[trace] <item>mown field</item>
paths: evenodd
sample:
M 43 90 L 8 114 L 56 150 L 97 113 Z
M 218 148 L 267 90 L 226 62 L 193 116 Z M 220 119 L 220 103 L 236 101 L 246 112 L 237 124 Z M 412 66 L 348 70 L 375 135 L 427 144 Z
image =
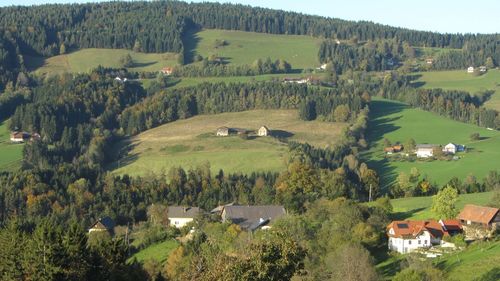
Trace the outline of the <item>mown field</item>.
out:
M 451 120 L 426 111 L 410 108 L 404 104 L 388 100 L 374 99 L 371 106 L 371 115 L 367 137 L 371 145 L 371 149 L 363 155 L 369 166 L 375 169 L 379 174 L 383 191 L 387 191 L 400 172 L 409 173 L 412 167 L 417 167 L 422 176 L 427 176 L 431 181 L 441 185 L 445 183 L 453 177 L 457 177 L 462 180 L 471 174 L 481 180 L 490 170 L 500 170 L 500 132 L 492 131 L 472 125 Z M 469 152 L 460 154 L 461 159 L 454 161 L 430 161 L 400 162 L 387 160 L 383 151 L 383 138 L 387 138 L 394 143 L 398 141 L 404 143 L 412 137 L 418 143 L 428 143 L 445 145 L 451 142 L 465 145 L 470 148 Z M 476 141 L 470 141 L 470 134 L 479 132 L 482 140 Z
M 135 259 L 139 262 L 143 263 L 149 260 L 154 260 L 162 264 L 166 261 L 171 252 L 178 246 L 178 242 L 175 240 L 166 240 L 168 241 L 161 242 L 150 246 L 134 254 L 128 261 Z
M 426 219 L 438 219 L 431 211 L 432 200 L 432 196 L 425 197 L 413 197 L 396 199 L 390 200 L 394 211 L 398 219 L 413 219 L 417 220 Z M 482 192 L 484 193 L 461 194 L 456 204 L 456 208 L 460 210 L 467 204 L 487 205 L 491 200 L 494 192 Z
M 127 69 L 134 71 L 158 71 L 167 66 L 175 66 L 177 63 L 177 55 L 174 53 L 168 53 L 158 54 L 152 53 L 148 54 L 144 53 L 137 53 L 130 50 L 120 49 L 108 49 L 90 48 L 75 51 L 67 54 L 47 58 L 33 57 L 27 57 L 27 63 L 32 70 L 38 74 L 57 74 L 65 72 L 87 72 L 100 65 L 107 67 L 113 67 L 118 68 L 122 67 L 120 60 L 123 56 L 130 54 L 134 62 L 134 66 Z
M 285 167 L 285 162 L 288 152 L 288 146 L 274 137 L 256 137 L 245 140 L 238 136 L 222 137 L 215 137 L 216 128 L 223 126 L 256 130 L 262 125 L 267 125 L 274 134 L 284 139 L 301 142 L 306 142 L 319 147 L 327 147 L 333 145 L 345 124 L 314 121 L 300 121 L 296 110 L 256 110 L 244 112 L 197 116 L 189 119 L 173 122 L 147 131 L 121 144 L 119 150 L 129 150 L 128 155 L 109 167 L 115 173 L 137 175 L 155 172 L 167 171 L 172 167 L 180 166 L 184 168 L 194 167 L 209 162 L 213 173 L 222 168 L 225 172 L 236 172 L 249 173 L 255 171 L 282 171 Z
M 418 74 L 422 76 L 415 82 L 423 82 L 422 88 L 440 88 L 452 90 L 462 90 L 474 93 L 485 90 L 495 90 L 496 92 L 485 105 L 488 107 L 500 110 L 500 70 L 491 69 L 485 75 L 475 76 L 469 73 L 464 70 L 445 71 L 423 72 Z
M 275 35 L 269 34 L 237 31 L 217 30 L 202 30 L 202 31 L 192 34 L 185 40 L 186 48 L 191 51 L 191 56 L 198 54 L 204 57 L 214 54 L 225 59 L 230 63 L 235 64 L 251 64 L 259 58 L 263 59 L 269 57 L 274 60 L 279 59 L 284 59 L 290 63 L 294 69 L 313 68 L 318 67 L 319 62 L 317 56 L 321 39 L 306 36 L 286 35 Z M 216 48 L 215 43 L 216 39 L 228 41 L 228 45 Z
M 10 132 L 8 129 L 5 121 L 0 122 L 0 171 L 11 170 L 15 169 L 15 168 L 19 167 L 22 157 L 23 144 L 14 144 L 10 143 Z

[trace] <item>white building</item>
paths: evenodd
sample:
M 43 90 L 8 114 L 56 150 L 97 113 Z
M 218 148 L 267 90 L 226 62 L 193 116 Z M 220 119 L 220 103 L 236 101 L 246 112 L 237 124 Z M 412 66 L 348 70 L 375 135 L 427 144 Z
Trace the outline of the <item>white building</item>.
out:
M 455 154 L 458 150 L 458 146 L 456 144 L 450 143 L 446 145 L 442 150 L 442 151 L 446 153 Z
M 469 73 L 473 73 L 474 72 L 474 68 L 475 67 L 471 66 L 467 68 L 467 72 Z
M 435 148 L 439 147 L 438 145 L 430 144 L 420 144 L 416 146 L 416 154 L 418 158 L 426 158 L 433 157 Z
M 268 136 L 270 134 L 270 130 L 265 126 L 261 126 L 258 131 L 257 134 L 258 132 L 258 136 Z
M 441 245 L 443 237 L 455 234 L 461 232 L 461 226 L 458 220 L 437 221 L 433 220 L 425 221 L 411 221 L 394 221 L 387 226 L 388 244 L 389 250 L 396 251 L 400 253 L 409 253 L 420 248 L 428 248 L 434 245 Z
M 480 72 L 483 73 L 487 71 L 487 70 L 486 66 L 480 66 L 479 69 Z
M 201 213 L 200 208 L 196 207 L 170 206 L 172 207 L 168 207 L 168 212 L 167 214 L 169 221 L 170 226 L 173 226 L 177 228 L 181 228 L 183 227 L 194 220 Z

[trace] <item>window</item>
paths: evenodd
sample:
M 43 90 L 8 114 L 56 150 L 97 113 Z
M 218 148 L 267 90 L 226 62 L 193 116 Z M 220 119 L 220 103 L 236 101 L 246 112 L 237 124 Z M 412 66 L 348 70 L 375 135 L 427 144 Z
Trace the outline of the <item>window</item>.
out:
M 427 243 L 427 240 L 424 240 L 424 245 L 428 244 Z
M 408 244 L 411 245 L 411 240 L 410 241 L 409 239 Z
M 418 244 L 420 245 L 421 244 L 421 240 L 418 240 Z

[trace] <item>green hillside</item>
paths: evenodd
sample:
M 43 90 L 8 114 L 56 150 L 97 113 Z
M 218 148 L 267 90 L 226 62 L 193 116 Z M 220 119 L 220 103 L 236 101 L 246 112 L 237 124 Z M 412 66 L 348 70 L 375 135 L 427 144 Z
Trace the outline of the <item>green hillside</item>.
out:
M 23 144 L 14 144 L 10 143 L 10 132 L 7 127 L 5 120 L 4 122 L 0 122 L 0 171 L 5 170 L 11 170 L 19 167 L 22 157 Z
M 204 57 L 214 54 L 220 57 L 226 58 L 230 63 L 237 64 L 252 64 L 255 60 L 260 58 L 283 59 L 287 60 L 295 69 L 312 68 L 318 67 L 319 62 L 317 56 L 321 39 L 307 36 L 285 35 L 275 35 L 269 34 L 237 31 L 217 30 L 204 30 L 193 34 L 185 39 L 186 49 L 192 50 L 192 55 L 198 54 Z M 228 45 L 215 48 L 215 40 L 223 40 L 227 41 Z
M 380 176 L 382 188 L 386 191 L 396 178 L 400 172 L 409 173 L 412 167 L 418 168 L 422 176 L 428 176 L 433 183 L 444 184 L 453 177 L 458 177 L 462 180 L 470 174 L 475 175 L 479 179 L 485 176 L 489 171 L 500 169 L 500 149 L 500 132 L 492 131 L 472 125 L 451 120 L 423 110 L 410 108 L 404 104 L 393 101 L 377 99 L 371 103 L 371 114 L 367 136 L 372 148 L 363 155 L 369 166 L 375 169 Z M 383 150 L 383 138 L 387 138 L 394 143 L 398 141 L 404 143 L 412 137 L 417 143 L 447 144 L 451 142 L 466 145 L 470 150 L 466 153 L 461 153 L 461 159 L 454 161 L 435 161 L 397 162 L 386 159 Z M 482 136 L 480 141 L 470 141 L 470 134 L 478 132 Z
M 134 71 L 158 71 L 167 66 L 175 66 L 177 63 L 177 55 L 173 53 L 156 54 L 152 53 L 137 53 L 130 50 L 120 49 L 107 49 L 90 48 L 75 51 L 67 54 L 51 57 L 46 59 L 38 57 L 28 57 L 26 61 L 31 69 L 38 74 L 51 74 L 67 72 L 86 72 L 100 65 L 107 67 L 113 67 L 118 68 L 122 67 L 120 61 L 123 56 L 130 54 L 134 62 L 134 66 L 127 69 Z
M 486 104 L 488 107 L 500 110 L 500 70 L 491 69 L 485 75 L 476 76 L 466 72 L 466 70 L 443 71 L 425 72 L 419 73 L 419 75 L 423 75 L 415 82 L 423 82 L 423 88 L 441 88 L 451 90 L 462 90 L 474 93 L 485 90 L 495 90 L 496 92 Z
M 134 259 L 142 263 L 148 260 L 154 260 L 160 263 L 164 263 L 167 259 L 171 252 L 178 246 L 178 241 L 171 239 L 173 240 L 168 240 L 160 243 L 154 244 L 134 254 L 129 260 L 130 261 Z
M 239 172 L 248 173 L 256 171 L 272 171 L 277 172 L 285 169 L 285 161 L 288 151 L 287 145 L 276 138 L 270 137 L 258 137 L 243 139 L 239 136 L 215 137 L 216 128 L 223 126 L 256 130 L 262 125 L 266 125 L 280 137 L 290 140 L 309 143 L 316 146 L 325 147 L 333 145 L 345 124 L 315 121 L 305 121 L 299 120 L 297 110 L 255 110 L 250 111 L 212 115 L 204 115 L 174 122 L 149 130 L 121 144 L 122 149 L 129 150 L 127 156 L 109 167 L 116 173 L 137 175 L 152 172 L 168 171 L 171 167 L 180 166 L 186 168 L 194 167 L 209 162 L 214 173 L 222 169 L 226 172 Z
M 432 204 L 432 195 L 427 197 L 414 197 L 395 199 L 391 200 L 391 204 L 393 205 L 393 209 L 398 219 L 426 219 L 433 218 L 438 219 L 432 213 L 430 209 Z M 485 192 L 483 193 L 461 194 L 456 204 L 457 209 L 462 209 L 464 205 L 468 204 L 487 205 L 490 201 L 493 195 L 493 192 Z

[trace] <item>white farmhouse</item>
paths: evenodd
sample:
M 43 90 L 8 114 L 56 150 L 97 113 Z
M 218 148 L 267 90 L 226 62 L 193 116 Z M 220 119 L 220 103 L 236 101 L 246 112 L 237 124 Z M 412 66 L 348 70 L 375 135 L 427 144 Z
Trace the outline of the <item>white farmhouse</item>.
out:
M 473 73 L 475 68 L 472 66 L 471 66 L 467 68 L 467 72 L 469 73 Z
M 191 222 L 201 213 L 199 208 L 197 207 L 170 206 L 172 207 L 168 207 L 168 211 L 167 215 L 169 220 L 170 225 L 175 227 L 177 228 L 181 228 L 185 226 L 187 224 Z
M 428 158 L 433 156 L 434 154 L 434 149 L 440 146 L 432 144 L 418 144 L 416 147 L 416 154 L 418 158 Z
M 450 143 L 445 146 L 444 147 L 442 151 L 446 153 L 453 154 L 455 154 L 458 150 L 458 145 L 451 143 Z
M 266 136 L 270 135 L 270 130 L 265 126 L 261 126 L 258 131 L 257 134 L 258 132 L 258 136 Z
M 461 231 L 461 226 L 459 220 L 434 221 L 436 220 L 422 221 L 408 221 L 394 221 L 387 226 L 388 244 L 389 250 L 396 251 L 400 253 L 409 253 L 420 248 L 428 248 L 434 245 L 440 245 L 444 236 L 452 235 Z

